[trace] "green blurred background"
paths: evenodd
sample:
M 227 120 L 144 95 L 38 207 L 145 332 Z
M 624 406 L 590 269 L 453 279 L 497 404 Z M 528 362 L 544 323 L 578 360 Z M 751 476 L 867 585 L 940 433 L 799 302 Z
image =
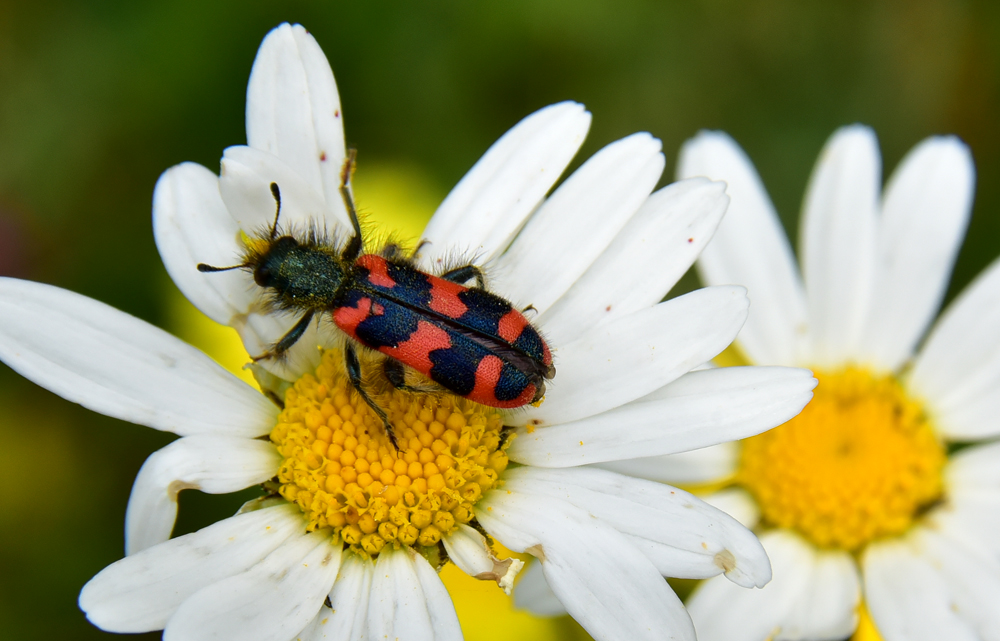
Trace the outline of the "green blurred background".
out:
M 440 199 L 496 138 L 528 112 L 566 98 L 586 103 L 595 120 L 580 158 L 633 131 L 648 130 L 663 140 L 671 176 L 679 144 L 702 128 L 725 128 L 749 151 L 793 236 L 803 189 L 815 157 L 833 128 L 857 121 L 875 126 L 889 170 L 918 140 L 935 133 L 958 133 L 973 149 L 979 176 L 974 215 L 949 294 L 950 298 L 1000 252 L 1000 202 L 1000 3 L 927 0 L 816 3 L 797 0 L 747 1 L 624 2 L 512 0 L 488 5 L 460 0 L 422 2 L 158 2 L 0 1 L 0 273 L 52 283 L 96 298 L 200 343 L 214 340 L 193 326 L 159 260 L 150 231 L 151 190 L 161 171 L 189 159 L 216 170 L 224 146 L 242 143 L 245 86 L 257 47 L 268 30 L 283 21 L 301 22 L 314 34 L 331 61 L 340 88 L 349 143 L 359 148 L 358 193 L 376 220 L 396 220 L 414 235 Z M 170 440 L 170 436 L 89 413 L 30 384 L 0 365 L 0 639 L 109 639 L 87 623 L 76 607 L 76 595 L 86 579 L 122 555 L 124 510 L 133 477 L 147 455 Z M 232 513 L 244 498 L 183 493 L 178 532 L 190 531 Z M 568 622 L 523 629 L 518 638 L 578 638 L 581 633 Z M 470 639 L 501 638 L 482 626 L 466 630 Z

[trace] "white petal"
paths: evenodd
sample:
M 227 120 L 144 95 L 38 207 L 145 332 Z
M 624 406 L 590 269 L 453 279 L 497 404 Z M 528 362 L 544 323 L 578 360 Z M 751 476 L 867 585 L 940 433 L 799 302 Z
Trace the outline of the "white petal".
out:
M 983 489 L 997 491 L 1000 495 L 1000 441 L 986 444 L 969 447 L 959 451 L 950 457 L 946 470 L 946 481 L 949 488 L 958 489 Z
M 796 536 L 786 531 L 771 531 L 760 538 L 773 563 L 774 579 L 761 590 L 742 590 L 718 577 L 705 582 L 694 592 L 688 602 L 688 608 L 701 641 L 759 641 L 766 638 L 795 640 L 802 639 L 840 639 L 849 635 L 856 625 L 856 610 L 861 594 L 855 563 L 847 553 L 818 551 Z
M 275 218 L 276 202 L 270 186 L 273 182 L 280 188 L 281 208 L 279 219 L 279 233 L 286 233 L 290 230 L 314 229 L 332 238 L 340 230 L 350 230 L 350 222 L 323 216 L 328 207 L 320 193 L 281 159 L 269 153 L 245 145 L 226 148 L 222 161 L 222 171 L 219 183 L 220 192 L 230 214 L 244 232 L 251 235 L 270 230 Z
M 515 578 L 525 563 L 515 558 L 509 558 L 501 561 L 495 556 L 484 536 L 470 526 L 459 524 L 456 530 L 442 539 L 449 559 L 465 573 L 479 580 L 493 580 L 510 596 Z
M 461 639 L 461 633 L 453 607 L 443 585 L 425 559 L 409 548 L 391 550 L 387 549 L 380 553 L 375 565 L 368 611 L 368 639 L 405 639 L 410 640 Z
M 967 548 L 958 541 L 935 531 L 922 528 L 915 533 L 914 545 L 920 549 L 943 576 L 949 596 L 949 605 L 964 621 L 972 626 L 983 640 L 994 641 L 1000 640 L 1000 595 L 1000 560 L 985 556 Z
M 456 186 L 436 211 L 424 232 L 424 239 L 431 243 L 423 250 L 425 265 L 432 265 L 456 253 L 489 258 L 495 252 L 502 250 L 557 180 L 581 145 L 589 128 L 591 117 L 579 103 L 563 102 L 542 109 L 526 117 L 497 141 Z
M 962 542 L 964 546 L 983 555 L 1000 561 L 1000 539 L 996 536 L 1000 528 L 1000 441 L 965 448 L 951 456 L 945 469 L 945 484 L 947 500 L 943 505 L 930 512 L 927 517 L 927 526 Z
M 748 302 L 745 290 L 737 285 L 701 289 L 589 330 L 571 343 L 554 349 L 557 373 L 540 408 L 530 407 L 514 419 L 539 425 L 563 423 L 603 412 L 625 404 L 664 386 L 722 351 L 733 339 L 746 318 Z
M 559 616 L 567 614 L 566 608 L 552 590 L 545 578 L 541 563 L 536 560 L 528 564 L 526 568 L 520 575 L 513 595 L 515 608 L 526 610 L 535 616 L 546 617 Z
M 567 610 L 597 641 L 624 639 L 694 639 L 694 631 L 681 603 L 648 560 L 624 535 L 580 509 L 561 500 L 503 490 L 489 492 L 476 506 L 477 518 L 487 531 L 510 549 L 522 552 L 526 550 L 540 558 L 547 581 Z
M 589 159 L 554 192 L 531 218 L 505 254 L 497 259 L 493 287 L 523 305 L 530 304 L 543 313 L 588 269 L 639 209 L 655 187 L 665 164 L 660 141 L 645 133 L 633 135 L 608 145 Z
M 966 229 L 971 210 L 975 176 L 970 150 L 955 137 L 937 137 L 925 140 L 906 156 L 886 186 L 882 215 L 878 227 L 873 289 L 868 321 L 864 327 L 861 351 L 866 359 L 885 371 L 895 371 L 908 359 L 933 318 L 945 293 L 952 267 Z
M 814 170 L 805 198 L 800 247 L 806 291 L 812 358 L 808 361 L 819 366 L 838 365 L 855 355 L 865 319 L 871 287 L 881 166 L 878 148 L 874 133 L 866 127 L 855 125 L 838 130 L 827 143 Z
M 335 629 L 334 616 L 333 611 L 324 604 L 310 623 L 294 637 L 293 641 L 320 641 L 326 639 L 347 639 L 350 630 L 340 636 L 334 636 Z
M 285 505 L 243 514 L 224 520 L 196 532 L 176 538 L 123 559 L 107 567 L 84 586 L 79 598 L 79 605 L 93 624 L 107 631 L 126 633 L 161 629 L 180 604 L 202 588 L 242 572 L 258 563 L 291 536 L 304 530 L 304 524 L 297 506 Z
M 789 545 L 778 539 L 780 532 L 772 532 L 762 536 L 762 542 L 769 552 L 775 578 L 761 590 L 746 590 L 719 577 L 703 582 L 688 598 L 687 607 L 701 641 L 759 641 L 772 638 L 779 632 L 797 594 L 806 587 L 810 557 L 809 551 L 796 541 Z
M 520 428 L 508 451 L 509 457 L 516 462 L 545 467 L 564 467 L 682 452 L 749 437 L 782 424 L 797 415 L 811 398 L 816 381 L 808 370 L 778 367 L 730 367 L 690 372 L 652 394 L 607 412 L 567 423 L 542 428 Z
M 752 312 L 738 339 L 745 354 L 755 363 L 773 365 L 800 364 L 801 343 L 805 336 L 807 319 L 805 296 L 790 244 L 772 204 L 752 163 L 741 148 L 724 132 L 703 131 L 683 145 L 678 163 L 677 178 L 703 176 L 726 181 L 730 204 L 722 224 L 696 263 L 703 283 L 711 285 L 737 283 L 747 286 L 752 303 Z
M 341 557 L 341 545 L 333 545 L 328 531 L 318 531 L 289 539 L 259 563 L 246 571 L 203 588 L 186 600 L 169 620 L 163 634 L 164 641 L 193 641 L 224 638 L 248 641 L 287 641 L 312 620 L 320 608 L 337 575 Z
M 729 477 L 736 472 L 739 453 L 738 443 L 730 442 L 691 451 L 669 455 L 608 462 L 597 464 L 598 467 L 631 476 L 671 484 L 696 484 L 712 482 Z
M 948 595 L 948 589 L 939 571 L 926 559 L 920 557 L 910 542 L 893 540 L 869 545 L 862 558 L 865 594 L 869 612 L 884 641 L 939 641 L 943 639 L 958 641 L 974 641 L 979 638 L 953 608 Z
M 733 517 L 745 527 L 750 528 L 756 527 L 760 518 L 759 510 L 755 501 L 749 493 L 738 487 L 732 487 L 702 497 L 705 502 Z
M 151 455 L 142 466 L 133 485 L 126 514 L 126 554 L 130 555 L 169 539 L 177 514 L 177 494 L 184 489 L 195 489 L 214 494 L 234 492 L 270 479 L 276 474 L 282 460 L 281 456 L 270 442 L 246 438 L 216 435 L 194 435 L 177 440 Z
M 177 434 L 216 433 L 254 438 L 269 432 L 279 411 L 264 397 L 196 349 L 152 325 L 92 299 L 48 285 L 2 277 L 0 281 L 0 358 L 17 372 L 66 399 L 106 415 Z
M 948 503 L 930 512 L 926 519 L 928 527 L 937 528 L 963 543 L 969 549 L 981 551 L 984 555 L 1000 560 L 1000 539 L 996 534 L 1000 529 L 1000 493 L 995 489 L 962 488 L 948 490 Z
M 691 265 L 702 249 L 707 244 L 726 209 L 727 198 L 722 184 L 698 178 L 673 184 L 652 194 L 605 251 L 573 285 L 567 293 L 537 319 L 538 324 L 544 325 L 547 338 L 554 345 L 566 344 L 591 327 L 622 317 L 658 303 Z
M 794 606 L 785 621 L 778 639 L 842 639 L 847 637 L 856 629 L 858 622 L 857 610 L 861 599 L 860 579 L 855 560 L 846 552 L 839 550 L 815 550 L 808 583 L 797 597 Z
M 333 626 L 329 633 L 329 638 L 339 641 L 359 641 L 365 638 L 367 631 L 368 605 L 375 568 L 373 563 L 354 554 L 345 554 L 337 580 L 329 597 L 334 615 L 332 621 Z
M 435 641 L 462 641 L 463 637 L 461 628 L 450 596 L 446 588 L 436 572 L 422 555 L 416 554 L 413 558 L 417 576 L 423 592 L 433 631 Z
M 318 193 L 324 196 L 329 209 L 312 212 L 317 216 L 327 211 L 332 215 L 327 220 L 327 225 L 350 224 L 339 192 L 340 174 L 345 157 L 345 147 L 339 95 L 329 63 L 313 37 L 300 25 L 281 24 L 267 35 L 261 45 L 255 60 L 248 85 L 246 122 L 248 146 L 268 152 L 280 158 Z
M 947 437 L 960 440 L 971 440 L 992 437 L 1000 434 L 1000 395 L 995 393 L 1000 383 L 1000 332 L 995 331 L 1000 325 L 1000 260 L 993 263 L 950 305 L 932 331 L 914 365 L 908 385 L 916 396 L 926 399 L 937 428 Z
M 231 324 L 230 319 L 249 310 L 256 298 L 252 278 L 241 269 L 209 274 L 198 272 L 197 265 L 201 263 L 218 266 L 229 266 L 239 262 L 239 226 L 230 215 L 219 193 L 219 179 L 211 171 L 195 163 L 184 163 L 169 169 L 162 174 L 155 187 L 153 199 L 153 225 L 156 244 L 167 271 L 185 296 L 206 315 L 221 324 Z
M 657 483 L 627 477 L 610 472 L 591 468 L 556 470 L 522 467 L 506 472 L 504 490 L 545 496 L 569 502 L 627 535 L 648 555 L 662 575 L 686 578 L 707 578 L 724 572 L 729 579 L 745 587 L 764 585 L 770 578 L 770 565 L 756 537 L 732 518 L 683 490 Z

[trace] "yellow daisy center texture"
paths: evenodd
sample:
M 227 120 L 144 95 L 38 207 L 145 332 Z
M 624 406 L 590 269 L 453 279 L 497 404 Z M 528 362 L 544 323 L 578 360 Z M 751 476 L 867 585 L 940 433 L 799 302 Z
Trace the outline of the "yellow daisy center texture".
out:
M 849 367 L 836 373 L 816 373 L 819 382 L 814 398 L 798 417 L 770 431 L 744 441 L 737 480 L 756 498 L 766 526 L 795 529 L 819 546 L 854 551 L 873 540 L 905 532 L 925 508 L 940 498 L 942 491 L 942 470 L 947 454 L 919 403 L 908 397 L 899 382 L 892 376 L 879 376 L 861 368 Z
M 441 538 L 473 518 L 473 507 L 486 491 L 496 487 L 508 461 L 501 438 L 502 416 L 495 410 L 452 395 L 412 393 L 390 388 L 372 398 L 386 412 L 400 447 L 397 453 L 387 438 L 382 422 L 352 387 L 344 372 L 342 352 L 328 349 L 314 375 L 303 375 L 285 394 L 285 406 L 270 437 L 284 459 L 277 474 L 282 497 L 298 505 L 308 521 L 309 531 L 330 527 L 332 536 L 358 553 L 369 557 L 377 555 L 386 545 L 435 547 Z

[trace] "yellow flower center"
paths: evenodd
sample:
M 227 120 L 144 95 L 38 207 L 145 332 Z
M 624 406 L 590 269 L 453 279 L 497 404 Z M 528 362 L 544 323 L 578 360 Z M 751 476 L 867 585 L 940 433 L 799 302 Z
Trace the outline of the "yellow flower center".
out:
M 941 496 L 945 449 L 934 433 L 920 404 L 907 396 L 897 380 L 890 376 L 877 376 L 863 369 L 850 367 L 835 373 L 817 373 L 819 383 L 813 400 L 798 417 L 770 431 L 744 441 L 737 480 L 756 498 L 766 525 L 797 530 L 818 545 L 854 551 L 875 539 L 905 532 L 922 510 Z
M 418 394 L 391 389 L 375 394 L 373 400 L 387 412 L 399 445 L 398 453 L 390 444 L 381 421 L 352 387 L 343 369 L 341 351 L 328 349 L 314 375 L 303 375 L 285 394 L 285 406 L 270 437 L 284 458 L 278 473 L 281 496 L 298 505 L 308 519 L 308 529 L 331 528 L 333 536 L 361 555 L 376 556 L 386 545 L 435 546 L 442 537 L 473 518 L 473 506 L 488 489 L 495 488 L 508 460 L 501 442 L 502 416 L 494 410 L 448 394 Z

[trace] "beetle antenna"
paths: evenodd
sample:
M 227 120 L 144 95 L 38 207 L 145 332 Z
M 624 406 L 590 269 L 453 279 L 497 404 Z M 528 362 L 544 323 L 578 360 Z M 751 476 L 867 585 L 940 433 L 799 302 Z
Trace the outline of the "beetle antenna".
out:
M 248 267 L 249 265 L 245 263 L 237 265 L 225 267 L 217 267 L 202 263 L 197 264 L 198 271 L 204 273 L 215 272 L 219 272 Z
M 281 199 L 280 190 L 276 182 L 272 182 L 269 186 L 276 204 L 276 212 L 274 221 L 270 233 L 270 240 L 274 240 L 277 235 L 278 224 L 281 208 Z
M 341 182 L 339 190 L 353 229 L 353 235 L 342 252 L 343 257 L 351 262 L 360 256 L 363 250 L 363 243 L 360 226 L 353 197 L 351 182 L 356 162 L 356 150 L 352 148 L 347 151 L 347 155 L 341 170 Z

